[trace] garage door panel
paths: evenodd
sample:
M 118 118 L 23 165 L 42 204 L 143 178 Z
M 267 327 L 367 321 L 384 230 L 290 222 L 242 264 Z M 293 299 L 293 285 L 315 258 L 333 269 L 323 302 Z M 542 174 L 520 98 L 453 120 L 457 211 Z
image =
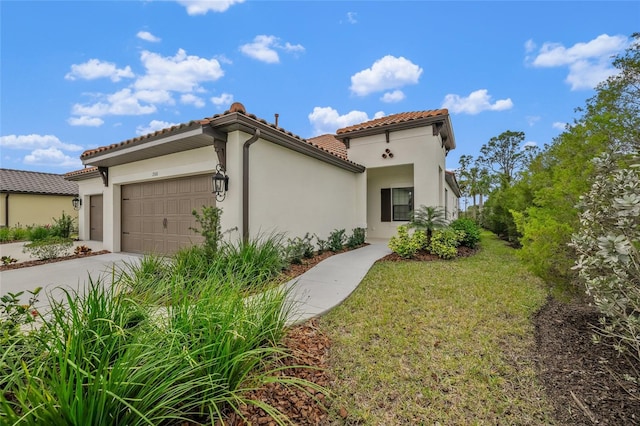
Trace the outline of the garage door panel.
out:
M 211 175 L 198 176 L 154 182 L 150 182 L 126 185 L 122 187 L 122 250 L 130 252 L 172 254 L 181 248 L 202 242 L 203 238 L 190 228 L 197 226 L 192 213 L 194 209 L 200 211 L 203 206 L 214 206 L 215 202 L 211 190 Z

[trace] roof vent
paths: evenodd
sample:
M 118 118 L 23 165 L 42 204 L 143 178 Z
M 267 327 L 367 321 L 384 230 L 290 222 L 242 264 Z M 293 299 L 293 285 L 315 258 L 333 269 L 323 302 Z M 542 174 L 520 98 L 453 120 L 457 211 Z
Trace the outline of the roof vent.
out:
M 239 102 L 234 102 L 230 107 L 229 111 L 232 112 L 238 112 L 246 114 L 246 110 L 243 104 Z

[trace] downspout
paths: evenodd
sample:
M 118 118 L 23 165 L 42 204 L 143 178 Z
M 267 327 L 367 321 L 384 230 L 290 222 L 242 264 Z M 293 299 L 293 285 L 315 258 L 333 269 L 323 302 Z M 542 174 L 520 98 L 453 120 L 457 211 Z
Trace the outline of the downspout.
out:
M 242 237 L 244 242 L 249 241 L 249 147 L 260 138 L 260 130 L 256 128 L 253 136 L 243 143 L 243 172 L 242 202 L 243 205 L 242 210 Z
M 9 228 L 9 197 L 10 193 L 7 193 L 5 196 L 5 227 Z

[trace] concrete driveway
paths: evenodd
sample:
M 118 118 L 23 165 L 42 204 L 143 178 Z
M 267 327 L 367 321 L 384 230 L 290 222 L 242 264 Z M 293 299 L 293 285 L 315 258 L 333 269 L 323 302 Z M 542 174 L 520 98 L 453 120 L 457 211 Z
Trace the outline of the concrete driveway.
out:
M 140 261 L 141 256 L 127 253 L 109 253 L 35 266 L 8 270 L 0 272 L 0 296 L 10 293 L 25 291 L 21 298 L 21 303 L 27 303 L 29 295 L 25 292 L 43 286 L 36 308 L 46 311 L 49 304 L 47 296 L 60 300 L 65 296 L 61 288 L 82 292 L 89 280 L 89 275 L 94 281 L 101 279 L 105 283 L 111 284 L 114 271 Z M 0 246 L 0 256 L 18 254 L 21 250 L 21 243 L 5 244 Z M 97 252 L 102 249 L 95 244 L 92 244 Z M 23 254 L 21 260 L 28 260 Z M 89 245 L 84 242 L 79 243 Z

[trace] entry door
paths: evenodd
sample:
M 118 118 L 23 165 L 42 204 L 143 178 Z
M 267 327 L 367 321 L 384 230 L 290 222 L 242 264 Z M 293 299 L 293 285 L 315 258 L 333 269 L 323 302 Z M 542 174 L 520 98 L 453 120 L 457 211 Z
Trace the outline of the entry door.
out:
M 91 195 L 90 198 L 90 240 L 97 241 L 103 241 L 103 195 Z

